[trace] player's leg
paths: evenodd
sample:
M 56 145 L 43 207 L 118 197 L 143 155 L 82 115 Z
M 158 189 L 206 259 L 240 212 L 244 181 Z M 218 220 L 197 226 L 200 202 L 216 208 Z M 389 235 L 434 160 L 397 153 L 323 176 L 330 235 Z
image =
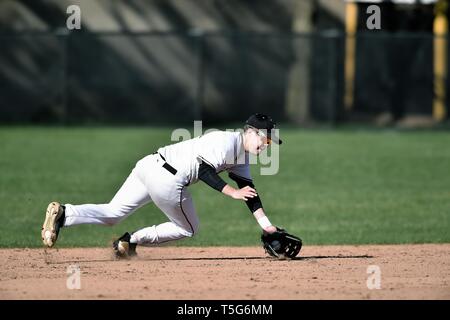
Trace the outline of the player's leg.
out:
M 143 159 L 141 163 L 142 165 L 137 172 L 139 178 L 145 186 L 153 201 L 166 215 L 170 221 L 168 222 L 141 229 L 132 233 L 126 233 L 112 244 L 117 258 L 124 258 L 136 254 L 136 245 L 153 245 L 192 236 L 197 232 L 199 223 L 190 194 L 174 174 L 163 168 L 163 163 L 158 155 L 151 155 Z
M 105 204 L 87 204 L 79 205 L 65 204 L 65 220 L 64 227 L 66 227 L 81 224 L 92 224 L 113 225 L 119 222 L 128 216 L 140 207 L 150 202 L 151 199 L 144 184 L 137 178 L 136 169 L 135 167 L 129 176 L 110 202 Z
M 154 203 L 166 214 L 170 221 L 157 225 L 155 225 L 141 229 L 131 234 L 131 243 L 136 243 L 140 245 L 149 246 L 193 236 L 198 232 L 199 222 L 190 193 L 186 188 L 178 188 L 176 196 L 168 199 L 163 197 L 153 196 Z
M 61 228 L 82 224 L 93 224 L 112 225 L 117 223 L 129 215 L 140 207 L 151 201 L 151 199 L 145 187 L 136 175 L 136 168 L 134 168 L 112 200 L 106 204 L 92 204 L 74 205 L 70 204 L 62 205 L 57 202 L 50 203 L 47 209 L 45 218 L 41 234 L 44 245 L 52 247 L 57 239 Z
M 57 202 L 50 203 L 47 210 L 41 234 L 44 245 L 51 247 L 55 244 L 61 228 L 72 226 L 79 224 L 95 224 L 112 225 L 117 223 L 132 213 L 138 208 L 151 201 L 151 199 L 145 187 L 136 175 L 136 169 L 135 167 L 122 186 L 110 202 L 105 204 L 93 204 L 73 205 L 71 204 L 61 205 Z
M 139 161 L 110 203 L 104 204 L 95 204 L 73 205 L 71 204 L 61 205 L 57 202 L 50 203 L 47 209 L 41 235 L 44 244 L 51 248 L 56 241 L 61 228 L 81 224 L 95 224 L 112 225 L 120 221 L 140 207 L 151 201 L 151 198 L 148 193 L 145 186 L 138 177 L 137 172 L 141 165 L 142 161 Z
M 47 210 L 41 234 L 44 245 L 52 247 L 57 239 L 61 228 L 82 224 L 90 224 L 113 225 L 117 223 L 135 211 L 135 210 L 151 201 L 151 199 L 144 184 L 139 179 L 136 172 L 139 165 L 139 161 L 138 163 L 119 190 L 110 202 L 106 204 L 95 204 L 73 205 L 71 204 L 61 205 L 57 202 L 50 203 Z

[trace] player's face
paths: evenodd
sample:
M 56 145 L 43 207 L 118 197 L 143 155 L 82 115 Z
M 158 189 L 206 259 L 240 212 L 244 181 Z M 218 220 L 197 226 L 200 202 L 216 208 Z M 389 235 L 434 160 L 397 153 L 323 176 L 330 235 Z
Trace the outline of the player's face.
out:
M 248 138 L 249 136 L 247 148 L 248 146 L 248 152 L 249 152 L 255 155 L 259 155 L 262 151 L 266 149 L 267 147 L 271 142 L 270 138 L 269 138 L 260 130 L 255 129 L 251 129 L 251 131 L 248 136 Z

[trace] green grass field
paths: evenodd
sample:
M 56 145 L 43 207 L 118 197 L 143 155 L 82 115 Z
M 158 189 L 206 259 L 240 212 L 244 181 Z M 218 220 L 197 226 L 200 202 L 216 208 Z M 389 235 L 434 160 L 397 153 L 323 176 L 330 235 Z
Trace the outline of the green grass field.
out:
M 285 143 L 280 148 L 280 172 L 273 176 L 261 176 L 257 165 L 252 169 L 255 182 L 267 213 L 272 222 L 301 237 L 306 245 L 317 244 L 349 244 L 450 242 L 450 134 L 446 132 L 428 131 L 413 132 L 354 130 L 307 130 L 285 129 L 281 131 Z M 1 127 L 0 132 L 0 240 L 0 247 L 41 247 L 40 231 L 47 203 L 53 200 L 75 204 L 108 202 L 140 158 L 162 146 L 170 143 L 171 128 L 56 128 L 34 127 Z M 200 232 L 196 237 L 172 243 L 176 245 L 204 246 L 209 245 L 259 245 L 260 229 L 244 203 L 228 198 L 200 182 L 190 187 L 200 219 Z M 166 221 L 165 216 L 151 204 L 134 213 L 131 217 L 113 227 L 90 225 L 77 226 L 63 230 L 58 243 L 59 247 L 107 246 L 112 238 L 124 232 Z

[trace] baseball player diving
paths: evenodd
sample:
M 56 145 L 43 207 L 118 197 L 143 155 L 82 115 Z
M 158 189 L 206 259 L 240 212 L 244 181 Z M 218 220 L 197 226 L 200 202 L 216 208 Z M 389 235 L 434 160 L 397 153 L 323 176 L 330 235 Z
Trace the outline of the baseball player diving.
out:
M 48 247 L 53 247 L 62 228 L 82 224 L 115 225 L 139 208 L 152 202 L 166 215 L 169 221 L 158 225 L 149 226 L 131 233 L 127 232 L 113 243 L 113 249 L 117 258 L 127 258 L 136 255 L 136 247 L 156 245 L 193 236 L 198 232 L 199 222 L 188 187 L 200 180 L 216 190 L 233 199 L 244 201 L 262 229 L 261 241 L 266 252 L 275 257 L 286 256 L 293 258 L 299 253 L 302 244 L 300 239 L 273 225 L 269 220 L 263 208 L 261 200 L 252 181 L 249 165 L 249 154 L 258 155 L 273 142 L 279 144 L 283 143 L 275 134 L 275 122 L 266 115 L 257 113 L 249 117 L 245 124 L 243 132 L 214 131 L 198 137 L 159 148 L 156 152 L 139 160 L 124 183 L 109 203 L 76 205 L 51 202 L 48 206 L 41 233 L 43 244 Z M 226 183 L 218 174 L 223 171 L 227 171 L 230 178 L 236 182 L 238 189 Z

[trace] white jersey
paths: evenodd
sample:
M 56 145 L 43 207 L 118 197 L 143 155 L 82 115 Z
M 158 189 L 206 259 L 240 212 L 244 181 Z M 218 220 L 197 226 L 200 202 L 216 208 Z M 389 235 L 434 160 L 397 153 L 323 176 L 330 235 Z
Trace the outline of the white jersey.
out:
M 160 148 L 157 152 L 165 158 L 166 162 L 177 170 L 177 176 L 180 175 L 183 179 L 186 185 L 192 184 L 198 181 L 198 171 L 200 163 L 205 162 L 211 166 L 219 173 L 225 170 L 238 176 L 248 181 L 252 181 L 250 173 L 248 153 L 244 151 L 242 134 L 238 132 L 215 131 L 204 135 Z
M 216 172 L 227 171 L 251 182 L 248 153 L 244 151 L 242 134 L 238 132 L 215 131 L 199 137 L 163 147 L 158 150 L 159 155 L 154 154 L 148 155 L 138 161 L 130 174 L 109 204 L 89 204 L 77 205 L 65 204 L 65 217 L 64 226 L 68 226 L 87 223 L 110 225 L 117 223 L 142 206 L 152 202 L 168 217 L 169 221 L 164 223 L 143 228 L 135 232 L 129 238 L 139 245 L 150 245 L 164 243 L 186 237 L 191 237 L 198 232 L 199 221 L 191 195 L 185 186 L 197 182 L 200 163 L 204 162 L 215 168 Z M 166 163 L 178 171 L 175 173 L 164 164 L 164 158 Z

